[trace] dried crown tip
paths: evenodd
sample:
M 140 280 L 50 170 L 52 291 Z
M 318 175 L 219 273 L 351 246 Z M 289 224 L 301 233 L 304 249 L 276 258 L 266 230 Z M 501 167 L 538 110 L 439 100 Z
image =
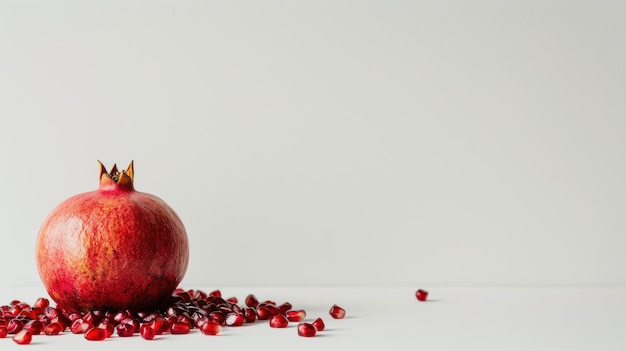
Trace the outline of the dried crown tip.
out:
M 134 177 L 134 161 L 131 161 L 127 169 L 120 172 L 117 168 L 116 164 L 113 165 L 110 172 L 107 172 L 106 168 L 101 161 L 97 161 L 100 167 L 100 179 L 104 175 L 111 179 L 118 184 L 121 180 L 121 183 L 128 183 L 132 184 Z

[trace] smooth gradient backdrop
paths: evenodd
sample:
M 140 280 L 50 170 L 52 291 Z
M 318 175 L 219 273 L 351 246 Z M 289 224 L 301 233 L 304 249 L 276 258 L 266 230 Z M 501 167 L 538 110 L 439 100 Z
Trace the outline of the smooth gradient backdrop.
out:
M 134 159 L 137 189 L 160 196 L 176 210 L 186 225 L 191 245 L 191 260 L 184 284 L 221 287 L 227 285 L 503 285 L 626 284 L 626 64 L 626 3 L 619 1 L 461 1 L 359 1 L 355 0 L 277 1 L 77 1 L 0 1 L 0 283 L 5 284 L 40 284 L 33 254 L 40 225 L 51 208 L 73 194 L 94 190 L 98 183 L 98 161 L 125 167 Z

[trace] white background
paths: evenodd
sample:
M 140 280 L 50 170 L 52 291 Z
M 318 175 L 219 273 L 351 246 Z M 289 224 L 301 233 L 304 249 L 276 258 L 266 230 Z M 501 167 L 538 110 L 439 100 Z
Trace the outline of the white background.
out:
M 135 161 L 136 189 L 160 196 L 178 212 L 187 227 L 192 255 L 184 284 L 218 287 L 222 285 L 512 285 L 617 285 L 626 283 L 626 194 L 625 179 L 626 89 L 625 4 L 619 1 L 150 1 L 59 1 L 0 1 L 0 267 L 0 281 L 6 284 L 40 284 L 33 257 L 38 229 L 49 210 L 69 196 L 97 188 L 99 159 L 108 166 Z

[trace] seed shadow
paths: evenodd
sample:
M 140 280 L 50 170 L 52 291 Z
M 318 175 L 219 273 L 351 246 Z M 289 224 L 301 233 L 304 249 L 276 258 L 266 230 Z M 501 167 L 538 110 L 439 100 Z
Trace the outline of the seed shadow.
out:
M 326 329 L 323 331 L 315 334 L 315 338 L 324 337 L 335 337 L 336 335 L 329 334 L 325 334 Z

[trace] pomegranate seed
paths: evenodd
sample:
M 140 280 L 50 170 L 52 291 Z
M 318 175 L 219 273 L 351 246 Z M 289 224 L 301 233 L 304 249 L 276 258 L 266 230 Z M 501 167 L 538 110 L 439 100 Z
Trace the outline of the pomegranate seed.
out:
M 325 325 L 322 319 L 321 318 L 317 318 L 312 324 L 315 328 L 318 331 L 322 331 L 325 329 Z
M 158 316 L 152 321 L 154 330 L 157 335 L 160 335 L 168 331 L 168 326 L 169 328 L 168 322 L 165 318 L 161 316 Z
M 130 323 L 121 323 L 116 326 L 116 329 L 118 336 L 123 337 L 130 337 L 134 335 L 134 326 Z
M 289 321 L 292 322 L 299 322 L 305 319 L 306 313 L 304 310 L 291 310 L 286 312 L 286 316 Z
M 343 319 L 345 316 L 345 310 L 336 304 L 332 306 L 329 312 L 332 318 L 337 319 Z
M 100 323 L 99 328 L 101 328 L 105 330 L 106 332 L 106 337 L 108 338 L 112 336 L 114 332 L 115 328 L 115 326 L 113 323 L 105 322 L 107 321 Z
M 245 302 L 246 306 L 254 308 L 258 306 L 259 304 L 259 302 L 257 298 L 252 294 L 250 294 L 246 297 Z
M 242 313 L 238 313 L 232 312 L 228 314 L 227 314 L 225 318 L 225 324 L 228 326 L 242 326 L 245 320 L 244 317 Z
M 257 314 L 257 318 L 260 320 L 265 320 L 270 319 L 272 315 L 271 314 L 270 310 L 265 306 L 267 305 L 261 305 L 259 307 L 258 305 L 256 312 Z
M 257 317 L 257 313 L 255 309 L 251 307 L 247 307 L 242 310 L 244 317 L 244 318 L 247 323 L 252 323 L 256 321 Z
M 49 335 L 57 335 L 61 333 L 64 329 L 64 327 L 61 323 L 57 322 L 55 322 L 48 324 L 44 329 L 44 334 Z
M 192 326 L 194 323 L 193 319 L 187 315 L 182 315 L 178 317 L 176 321 L 178 322 L 182 322 L 190 326 Z
M 113 318 L 112 318 L 114 322 L 119 323 L 123 320 L 128 318 L 131 316 L 125 311 L 120 311 L 113 315 Z
M 187 302 L 191 300 L 193 292 L 191 291 L 185 291 L 178 294 L 176 295 L 179 297 L 185 302 Z
M 134 332 L 132 333 L 139 333 L 140 328 L 140 324 L 138 320 L 136 319 L 131 318 L 127 318 L 123 320 L 118 324 L 126 324 L 130 325 L 130 329 Z
M 70 331 L 75 334 L 83 334 L 91 327 L 89 323 L 83 321 L 82 318 L 78 318 L 80 319 L 77 319 L 73 322 L 72 323 L 70 327 Z
M 281 314 L 285 315 L 287 312 L 288 311 L 292 309 L 292 304 L 288 302 L 285 302 L 279 306 L 278 307 L 279 310 Z
M 188 323 L 184 322 L 177 321 L 172 324 L 171 329 L 171 333 L 174 334 L 188 334 L 190 330 L 190 326 Z
M 45 298 L 41 297 L 39 298 L 38 298 L 34 304 L 34 306 L 40 308 L 44 309 L 49 306 L 49 300 Z
M 10 319 L 7 325 L 7 330 L 8 334 L 16 334 L 20 332 L 23 328 L 24 325 L 23 322 L 17 319 Z
M 80 314 L 76 313 L 71 313 L 67 316 L 70 321 L 73 322 L 78 319 L 81 318 L 82 320 L 82 316 Z
M 194 299 L 201 300 L 203 300 L 207 298 L 208 296 L 208 294 L 202 290 L 196 290 L 195 294 L 194 295 Z
M 214 297 L 221 297 L 222 295 L 220 290 L 218 289 L 219 290 L 215 290 L 209 293 L 209 296 Z
M 179 320 L 178 319 L 176 316 L 170 316 L 166 319 L 168 323 L 168 330 L 170 330 L 172 325 Z
M 427 300 L 428 292 L 422 289 L 417 290 L 416 295 L 417 300 L 422 301 L 422 302 Z
M 209 313 L 209 319 L 215 320 L 218 324 L 223 325 L 225 324 L 225 315 L 220 311 L 214 311 Z
M 32 335 L 29 331 L 25 330 L 21 330 L 13 337 L 13 341 L 17 343 L 18 344 L 30 344 L 32 340 Z
M 0 338 L 4 338 L 6 337 L 8 333 L 6 325 L 0 325 Z
M 270 327 L 275 328 L 285 328 L 288 326 L 289 322 L 287 318 L 281 314 L 277 314 L 279 315 L 275 315 L 271 318 L 269 323 Z
M 28 317 L 31 319 L 38 319 L 40 315 L 43 315 L 45 309 L 37 307 L 32 307 L 29 312 Z
M 84 335 L 85 339 L 92 341 L 101 341 L 106 339 L 107 337 L 107 333 L 108 333 L 106 329 L 99 327 L 91 327 Z
M 56 318 L 60 315 L 59 310 L 53 307 L 52 307 L 49 306 L 44 309 L 44 316 L 47 318 Z
M 40 334 L 44 327 L 43 323 L 38 320 L 30 320 L 25 324 L 23 329 L 25 329 L 32 333 L 30 334 L 36 335 Z
M 154 330 L 151 326 L 147 324 L 143 324 L 140 328 L 140 334 L 143 339 L 148 340 L 152 340 L 154 339 L 156 334 Z
M 208 320 L 207 322 L 203 324 L 200 328 L 201 333 L 205 335 L 218 335 L 221 331 L 222 327 L 216 322 L 212 320 Z
M 237 304 L 238 302 L 238 301 L 237 297 L 231 297 L 225 300 L 234 304 Z
M 92 326 L 94 326 L 101 322 L 102 317 L 100 314 L 95 311 L 91 311 L 89 312 L 88 312 L 82 317 L 83 321 L 88 323 Z
M 312 324 L 308 323 L 299 323 L 298 326 L 298 334 L 299 336 L 308 337 L 312 337 L 316 335 L 316 330 L 314 326 Z

